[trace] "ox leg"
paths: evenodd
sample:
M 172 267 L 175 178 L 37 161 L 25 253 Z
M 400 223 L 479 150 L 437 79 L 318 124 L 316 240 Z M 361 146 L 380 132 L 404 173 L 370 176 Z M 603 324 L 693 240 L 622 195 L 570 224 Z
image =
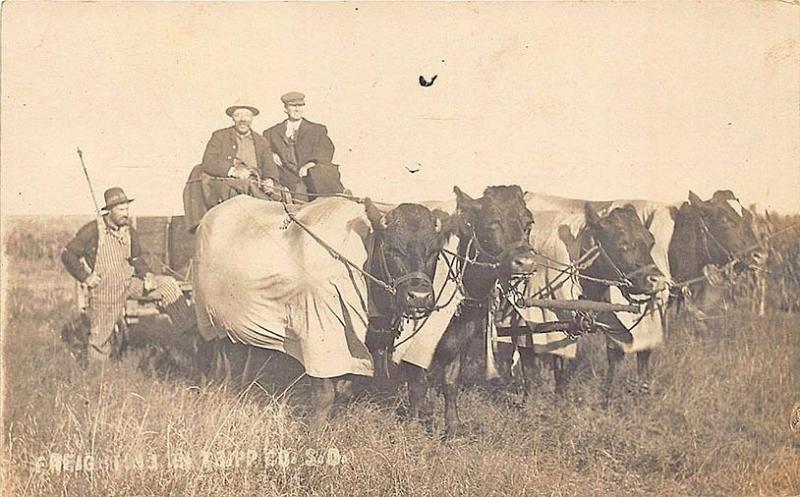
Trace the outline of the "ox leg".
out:
M 224 369 L 223 362 L 223 356 L 224 354 L 222 340 L 220 339 L 215 339 L 213 343 L 213 364 L 211 370 L 211 374 L 213 379 L 220 380 Z
M 208 342 L 198 335 L 194 337 L 193 350 L 193 363 L 194 373 L 202 384 L 207 384 L 211 381 L 211 377 L 213 365 L 213 358 L 214 350 L 213 343 Z
M 402 364 L 408 385 L 409 405 L 409 413 L 410 417 L 420 420 L 425 428 L 429 433 L 433 431 L 432 409 L 428 400 L 428 386 L 427 371 L 418 366 L 407 363 Z
M 522 374 L 523 390 L 524 400 L 528 399 L 533 388 L 538 388 L 540 385 L 540 371 L 539 362 L 533 348 L 521 347 L 518 349 L 520 356 L 520 365 Z
M 247 349 L 245 362 L 242 371 L 241 378 L 241 383 L 244 387 L 248 386 L 248 382 L 251 370 L 252 364 L 251 366 L 252 358 L 252 347 L 248 346 Z
M 469 351 L 470 344 L 475 337 L 486 330 L 486 319 L 481 316 L 466 319 L 455 326 L 451 323 L 440 344 L 445 346 L 442 354 L 443 362 L 443 389 L 445 404 L 445 436 L 450 437 L 457 435 L 463 429 L 463 425 L 459 417 L 457 404 L 459 392 L 462 367 Z
M 650 393 L 650 372 L 649 361 L 652 351 L 647 350 L 643 351 L 637 352 L 637 374 L 640 384 L 640 393 Z
M 461 354 L 467 351 L 468 340 L 458 335 L 458 327 L 451 322 L 441 339 L 436 351 L 432 368 L 435 372 L 441 371 L 440 380 L 445 402 L 445 436 L 453 436 L 460 426 L 457 408 L 458 382 L 460 377 L 461 359 Z
M 499 377 L 495 382 L 496 385 L 503 387 L 512 384 L 513 380 L 512 375 L 512 367 L 514 351 L 516 347 L 513 343 L 505 342 L 497 342 L 497 352 L 495 356 L 496 362 L 496 367 Z
M 459 353 L 452 361 L 445 365 L 443 377 L 444 387 L 445 411 L 445 436 L 450 437 L 455 436 L 460 431 L 462 426 L 458 411 L 457 403 L 459 391 L 459 383 L 462 357 Z
M 610 344 L 607 344 L 607 355 L 608 365 L 605 382 L 605 392 L 604 407 L 608 407 L 613 391 L 614 380 L 616 369 L 624 357 L 624 352 L 618 348 Z
M 559 355 L 552 354 L 552 365 L 554 377 L 555 392 L 559 397 L 565 397 L 566 391 L 567 373 L 565 365 L 565 359 Z
M 335 387 L 334 380 L 327 378 L 311 378 L 311 385 L 313 393 L 313 412 L 311 422 L 312 427 L 319 428 L 325 426 L 329 418 L 334 404 L 335 396 Z
M 230 360 L 228 356 L 224 339 L 219 338 L 214 341 L 215 356 L 214 367 L 214 377 L 220 378 L 223 383 L 227 385 L 231 382 L 232 373 Z

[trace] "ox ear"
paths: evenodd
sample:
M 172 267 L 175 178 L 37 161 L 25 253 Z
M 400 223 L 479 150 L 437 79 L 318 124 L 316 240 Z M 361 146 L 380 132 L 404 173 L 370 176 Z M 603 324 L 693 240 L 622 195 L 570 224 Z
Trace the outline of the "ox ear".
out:
M 694 192 L 690 190 L 689 193 L 689 198 L 688 196 L 691 205 L 697 207 L 703 206 L 704 205 L 704 201 L 697 196 Z
M 457 223 L 455 217 L 440 209 L 434 209 L 433 213 L 435 217 L 435 229 L 436 233 L 444 234 L 445 236 L 449 236 L 457 230 Z
M 669 206 L 669 212 L 672 220 L 675 221 L 677 218 L 679 210 L 678 207 L 674 206 Z
M 569 225 L 563 224 L 558 227 L 558 235 L 565 247 L 569 255 L 570 260 L 573 261 L 577 260 L 579 256 L 580 245 L 578 239 L 573 235 Z
M 381 213 L 369 198 L 365 198 L 364 203 L 367 216 L 372 226 L 375 231 L 380 231 L 386 228 L 387 225 L 385 216 Z
M 655 210 L 653 210 L 648 213 L 645 218 L 643 223 L 646 229 L 649 231 L 653 223 L 656 214 Z
M 595 209 L 588 201 L 585 205 L 585 215 L 587 226 L 591 227 L 596 226 L 600 223 L 600 216 Z
M 468 213 L 478 209 L 479 207 L 479 202 L 471 197 L 460 189 L 458 186 L 454 186 L 454 191 L 456 195 L 457 199 L 457 207 L 459 211 L 466 212 Z

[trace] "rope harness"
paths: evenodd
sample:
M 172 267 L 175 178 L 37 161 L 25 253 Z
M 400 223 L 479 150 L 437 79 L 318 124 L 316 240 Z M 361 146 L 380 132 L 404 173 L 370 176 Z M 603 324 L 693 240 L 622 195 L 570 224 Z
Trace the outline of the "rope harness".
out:
M 317 235 L 307 226 L 299 220 L 288 208 L 286 202 L 282 204 L 289 221 L 283 228 L 288 228 L 289 224 L 294 223 L 304 231 L 325 249 L 335 259 L 347 265 L 395 298 L 399 286 L 409 281 L 419 280 L 433 287 L 431 279 L 426 273 L 419 271 L 412 272 L 395 277 L 389 269 L 383 244 L 381 243 L 377 254 L 384 273 L 388 282 L 363 269 L 343 255 Z M 438 292 L 434 291 L 435 302 L 431 310 L 422 310 L 414 314 L 408 314 L 406 309 L 390 318 L 390 329 L 384 330 L 371 330 L 371 333 L 384 333 L 391 334 L 394 340 L 400 336 L 403 320 L 412 320 L 415 324 L 412 334 L 399 343 L 393 345 L 392 350 L 414 337 L 422 328 L 432 313 L 448 306 L 463 287 L 460 278 L 462 271 L 454 267 L 454 262 L 447 259 L 442 250 L 437 256 L 443 258 L 448 270 L 447 276 Z M 456 285 L 451 295 L 444 304 L 440 304 L 446 284 L 450 281 L 455 281 Z

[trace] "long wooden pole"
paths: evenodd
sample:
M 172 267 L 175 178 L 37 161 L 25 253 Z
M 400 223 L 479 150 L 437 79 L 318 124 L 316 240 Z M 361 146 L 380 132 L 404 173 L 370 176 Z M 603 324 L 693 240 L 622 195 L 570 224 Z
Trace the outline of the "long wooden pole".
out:
M 641 310 L 638 305 L 613 304 L 611 303 L 586 300 L 566 300 L 548 299 L 528 298 L 523 300 L 523 307 L 537 307 L 555 310 L 590 311 L 593 312 L 626 312 L 637 313 Z

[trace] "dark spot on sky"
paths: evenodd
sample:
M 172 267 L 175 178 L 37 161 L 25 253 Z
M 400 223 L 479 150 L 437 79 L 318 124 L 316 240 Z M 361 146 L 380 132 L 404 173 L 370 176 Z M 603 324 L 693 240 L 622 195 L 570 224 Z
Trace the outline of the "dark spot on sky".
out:
M 420 75 L 419 78 L 419 82 L 420 86 L 427 87 L 432 86 L 438 76 L 439 75 L 434 75 L 430 80 L 430 81 L 426 80 L 424 76 Z
M 732 122 L 731 122 L 726 123 L 730 126 L 731 124 L 732 126 Z
M 355 7 L 355 11 L 358 11 L 359 10 L 358 7 Z

